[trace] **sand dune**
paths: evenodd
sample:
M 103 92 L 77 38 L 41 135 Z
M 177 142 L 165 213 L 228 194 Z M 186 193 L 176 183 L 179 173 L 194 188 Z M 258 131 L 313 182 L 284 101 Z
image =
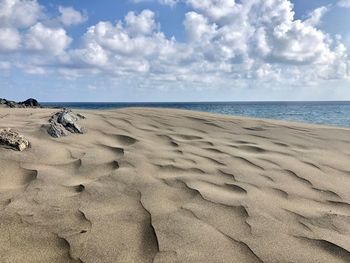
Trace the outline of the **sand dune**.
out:
M 132 109 L 109 111 L 78 111 L 88 117 L 80 123 L 87 128 L 87 134 L 51 139 L 42 126 L 56 110 L 44 109 L 0 109 L 0 128 L 12 127 L 31 140 L 31 148 L 22 153 L 0 147 L 0 262 L 237 262 L 350 262 L 350 129 L 345 129 L 275 121 L 258 120 L 176 110 Z

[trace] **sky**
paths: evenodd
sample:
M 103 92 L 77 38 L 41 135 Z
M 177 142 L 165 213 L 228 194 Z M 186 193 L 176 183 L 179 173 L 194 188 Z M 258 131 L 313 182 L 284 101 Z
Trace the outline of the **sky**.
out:
M 149 0 L 0 0 L 0 97 L 21 101 L 29 97 L 48 102 L 86 101 L 93 102 L 221 101 L 257 101 L 350 100 L 350 0 Z

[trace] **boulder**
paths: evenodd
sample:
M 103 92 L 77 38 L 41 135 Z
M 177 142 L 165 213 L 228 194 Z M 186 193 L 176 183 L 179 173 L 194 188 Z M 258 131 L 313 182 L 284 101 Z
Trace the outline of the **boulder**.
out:
M 58 123 L 62 124 L 66 129 L 72 133 L 83 133 L 81 128 L 77 123 L 80 119 L 80 117 L 72 112 L 73 111 L 69 111 L 65 110 L 65 111 L 59 113 L 57 120 L 58 120 Z
M 25 106 L 26 107 L 41 107 L 41 106 L 37 100 L 32 98 L 30 98 L 24 101 L 19 103 L 20 104 Z
M 68 135 L 68 131 L 66 130 L 64 126 L 55 121 L 54 121 L 50 123 L 47 129 L 48 134 L 52 137 L 57 138 L 63 137 Z
M 6 146 L 19 151 L 22 151 L 29 147 L 30 144 L 28 140 L 18 133 L 17 132 L 10 129 L 0 129 L 0 145 Z
M 83 130 L 81 126 L 77 123 L 80 119 L 84 119 L 85 117 L 79 114 L 75 114 L 70 110 L 62 110 L 51 117 L 49 121 L 49 126 L 47 130 L 49 135 L 56 138 L 66 136 L 70 133 L 75 133 L 82 134 Z

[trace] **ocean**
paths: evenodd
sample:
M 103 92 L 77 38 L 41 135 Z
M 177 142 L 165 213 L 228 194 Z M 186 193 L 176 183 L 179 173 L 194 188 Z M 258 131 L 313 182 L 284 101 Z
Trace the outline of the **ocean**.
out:
M 232 115 L 282 120 L 319 124 L 347 127 L 350 127 L 350 101 L 346 102 L 333 101 L 331 102 L 325 102 L 208 102 L 154 103 L 103 103 L 87 102 L 81 103 L 75 102 L 67 103 L 59 102 L 41 103 L 45 106 L 53 106 L 77 109 L 115 109 L 133 107 L 144 107 L 169 108 L 191 110 Z

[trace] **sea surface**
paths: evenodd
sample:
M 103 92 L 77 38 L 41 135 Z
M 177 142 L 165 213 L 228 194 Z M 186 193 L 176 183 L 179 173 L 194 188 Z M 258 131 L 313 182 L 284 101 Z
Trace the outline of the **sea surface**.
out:
M 346 102 L 339 102 L 334 101 L 330 102 L 209 102 L 163 103 L 88 103 L 78 103 L 74 102 L 70 103 L 53 102 L 47 103 L 41 103 L 45 106 L 53 106 L 80 109 L 115 109 L 133 107 L 144 107 L 167 108 L 182 109 L 241 116 L 245 116 L 257 118 L 263 118 L 311 123 L 337 126 L 350 127 L 350 101 Z

